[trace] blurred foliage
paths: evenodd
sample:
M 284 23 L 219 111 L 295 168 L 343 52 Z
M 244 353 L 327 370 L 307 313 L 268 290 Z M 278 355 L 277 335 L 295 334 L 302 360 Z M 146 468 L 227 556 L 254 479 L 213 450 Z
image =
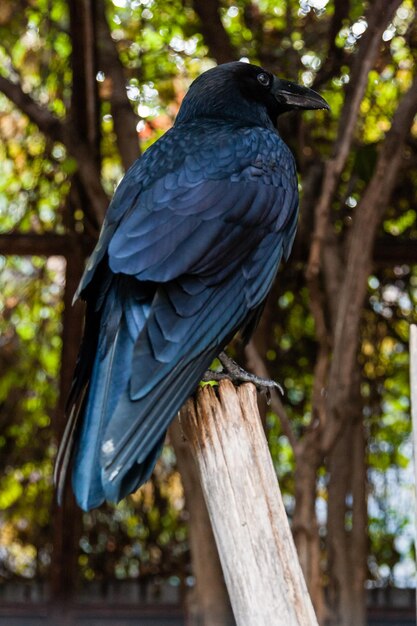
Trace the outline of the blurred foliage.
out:
M 84 530 L 80 542 L 81 552 L 79 562 L 82 577 L 88 580 L 108 581 L 114 577 L 118 579 L 141 578 L 144 583 L 152 579 L 168 579 L 176 576 L 184 580 L 189 574 L 189 558 L 186 521 L 188 516 L 185 510 L 182 487 L 178 472 L 173 469 L 174 459 L 170 448 L 166 447 L 152 478 L 141 490 L 116 506 L 104 506 L 83 516 Z
M 51 551 L 51 476 L 55 445 L 50 425 L 58 394 L 64 264 L 60 258 L 0 258 L 0 426 L 0 577 L 46 577 Z M 409 459 L 408 323 L 415 319 L 417 268 L 403 265 L 377 268 L 369 279 L 368 298 L 363 315 L 361 356 L 363 413 L 367 432 L 370 504 L 370 577 L 381 582 L 393 581 L 398 564 L 410 558 L 410 542 L 397 543 L 410 524 L 410 511 L 395 509 L 395 493 L 406 475 Z M 143 150 L 171 125 L 189 81 L 213 64 L 201 33 L 201 24 L 190 0 L 113 0 L 107 4 L 109 24 L 127 74 L 127 94 L 138 117 L 138 134 Z M 189 572 L 186 520 L 181 487 L 171 451 L 167 447 L 152 481 L 140 492 L 119 505 L 84 515 L 79 557 L 80 575 L 84 580 L 120 578 L 187 576 Z M 71 178 L 76 167 L 61 144 L 53 144 L 15 107 L 0 94 L 0 227 L 2 232 L 63 232 L 69 227 L 66 209 Z M 279 74 L 313 86 L 327 62 L 327 33 L 334 8 L 331 0 L 257 0 L 224 0 L 221 19 L 233 45 L 242 58 L 261 62 Z M 70 41 L 68 8 L 65 0 L 3 0 L 0 6 L 0 74 L 20 81 L 25 91 L 60 118 L 68 114 L 71 96 Z M 363 189 L 372 175 L 378 148 L 401 96 L 409 86 L 417 52 L 413 1 L 405 0 L 383 37 L 385 43 L 375 69 L 370 73 L 366 95 L 361 107 L 354 149 L 344 173 L 333 208 L 337 229 L 346 234 Z M 310 418 L 313 365 L 316 354 L 315 331 L 300 263 L 290 263 L 281 274 L 273 331 L 268 340 L 267 358 L 271 374 L 283 383 L 286 408 L 300 435 Z M 344 63 L 321 89 L 331 107 L 331 114 L 307 112 L 303 117 L 304 150 L 296 156 L 302 171 L 319 154 L 330 155 L 350 71 Z M 385 216 L 382 231 L 391 237 L 417 238 L 417 129 L 415 125 L 392 205 Z M 105 187 L 110 193 L 122 174 L 109 103 L 109 78 L 101 71 L 97 73 L 102 115 L 102 174 Z M 290 512 L 294 490 L 293 454 L 274 414 L 267 415 L 269 444 Z M 364 1 L 353 0 L 335 42 L 344 59 L 349 59 L 366 29 Z M 325 485 L 320 493 L 325 503 Z
M 0 575 L 6 577 L 43 575 L 50 560 L 51 524 L 50 516 L 51 498 L 51 474 L 55 448 L 51 440 L 50 424 L 57 402 L 61 344 L 60 333 L 60 319 L 62 308 L 62 293 L 65 265 L 61 257 L 38 258 L 0 257 L 1 270 L 0 279 L 0 369 L 2 373 L 0 380 L 0 455 L 1 461 L 0 484 Z

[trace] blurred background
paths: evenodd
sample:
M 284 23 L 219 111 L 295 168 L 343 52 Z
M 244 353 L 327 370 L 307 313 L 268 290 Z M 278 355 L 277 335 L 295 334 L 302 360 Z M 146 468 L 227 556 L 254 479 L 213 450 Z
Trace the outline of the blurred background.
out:
M 234 353 L 256 373 L 272 376 L 284 386 L 285 397 L 259 402 L 266 433 L 303 568 L 321 625 L 412 624 L 415 580 L 413 484 L 408 367 L 408 324 L 416 322 L 417 276 L 417 24 L 413 0 L 1 0 L 0 9 L 0 624 L 188 624 L 192 626 L 221 626 L 233 623 L 192 460 L 175 426 L 151 482 L 121 504 L 82 514 L 68 495 L 64 508 L 56 507 L 51 474 L 58 441 L 65 424 L 64 407 L 82 327 L 82 305 L 71 306 L 72 297 L 115 186 L 131 163 L 171 126 L 190 81 L 215 64 L 239 59 L 257 63 L 278 75 L 316 89 L 328 100 L 332 110 L 285 116 L 279 130 L 295 154 L 300 178 L 301 218 L 292 258 L 279 274 L 254 340 L 245 350 L 237 343 Z

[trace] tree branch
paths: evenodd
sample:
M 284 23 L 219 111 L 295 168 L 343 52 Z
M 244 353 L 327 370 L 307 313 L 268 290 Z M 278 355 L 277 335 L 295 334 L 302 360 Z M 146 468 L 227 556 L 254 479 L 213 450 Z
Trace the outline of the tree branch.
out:
M 78 175 L 90 205 L 92 215 L 98 229 L 102 224 L 109 201 L 109 199 L 101 183 L 101 175 L 99 167 L 94 158 L 91 154 L 88 145 L 80 139 L 72 124 L 66 127 L 66 132 L 64 138 L 64 142 L 70 154 L 76 159 L 78 166 Z
M 117 144 L 124 168 L 126 171 L 140 155 L 138 136 L 136 129 L 138 118 L 133 110 L 126 91 L 126 78 L 124 68 L 120 60 L 116 45 L 112 38 L 111 33 L 105 13 L 105 6 L 103 0 L 99 0 L 96 4 L 97 19 L 98 51 L 98 61 L 100 66 L 111 81 L 110 101 Z
M 68 256 L 73 250 L 76 242 L 81 244 L 85 256 L 89 255 L 96 242 L 95 238 L 86 233 L 80 234 L 58 234 L 53 232 L 41 233 L 29 233 L 12 232 L 0 234 L 0 255 L 33 255 L 46 256 L 57 255 Z M 378 239 L 374 249 L 373 264 L 381 267 L 392 266 L 392 264 L 408 264 L 415 263 L 417 256 L 417 241 L 410 240 L 406 241 L 399 237 L 384 237 Z M 296 262 L 306 260 L 306 250 L 295 249 L 292 255 L 292 260 Z M 263 376 L 253 369 L 255 374 Z
M 210 56 L 215 59 L 217 63 L 224 63 L 236 60 L 239 58 L 238 52 L 233 48 L 228 35 L 222 23 L 219 10 L 220 6 L 218 0 L 193 0 L 193 6 L 195 11 L 199 17 L 201 22 L 201 30 L 205 42 L 209 50 Z
M 278 416 L 280 420 L 283 433 L 288 439 L 290 444 L 294 451 L 296 451 L 298 444 L 295 434 L 292 427 L 290 419 L 279 396 L 277 391 L 275 389 L 271 389 L 271 408 Z M 247 361 L 248 367 L 253 373 L 262 378 L 270 378 L 269 373 L 264 361 L 260 355 L 252 339 L 245 347 L 245 354 Z
M 64 122 L 55 116 L 46 108 L 37 103 L 30 95 L 24 92 L 20 84 L 14 82 L 0 75 L 0 91 L 37 125 L 42 132 L 48 137 L 54 141 L 64 142 Z
M 95 242 L 91 239 L 79 234 L 67 234 L 45 233 L 40 234 L 30 233 L 9 233 L 5 234 L 0 234 L 0 255 L 54 256 L 58 255 L 66 257 L 74 254 L 74 251 L 79 247 L 83 250 L 83 256 L 88 256 L 91 252 L 93 246 Z
M 70 116 L 80 135 L 88 146 L 89 151 L 99 167 L 101 158 L 101 126 L 100 105 L 98 95 L 98 87 L 96 79 L 96 32 L 93 0 L 70 0 L 69 4 L 70 28 L 70 35 L 72 43 L 71 65 L 72 75 L 71 109 Z
M 323 256 L 323 249 L 332 227 L 329 220 L 331 206 L 339 180 L 347 161 L 354 137 L 360 106 L 368 84 L 368 75 L 374 64 L 379 50 L 382 34 L 393 14 L 402 0 L 378 0 L 368 9 L 367 18 L 368 28 L 359 45 L 353 65 L 339 124 L 338 137 L 334 147 L 333 156 L 325 163 L 321 194 L 315 210 L 315 224 L 306 272 L 307 285 L 309 290 L 311 311 L 315 321 L 317 336 L 319 343 L 319 358 L 316 365 L 313 393 L 314 407 L 311 428 L 316 429 L 315 420 L 319 418 L 321 430 L 326 426 L 331 416 L 327 415 L 328 403 L 323 394 L 329 374 L 329 339 L 333 334 L 332 328 L 336 328 L 335 310 L 340 296 L 329 311 L 325 310 L 322 281 L 320 279 L 320 267 L 323 266 L 325 287 L 328 291 L 329 301 L 335 280 L 339 276 L 343 275 L 344 269 L 343 257 L 334 246 L 329 247 Z M 330 318 L 331 322 L 328 329 L 326 320 Z
M 318 274 L 320 267 L 321 248 L 326 235 L 330 208 L 339 178 L 345 166 L 353 140 L 359 109 L 367 87 L 368 75 L 374 64 L 379 48 L 382 34 L 396 9 L 401 4 L 401 0 L 380 0 L 369 8 L 367 15 L 368 28 L 359 45 L 346 94 L 342 113 L 340 118 L 338 139 L 335 144 L 333 156 L 325 165 L 325 169 L 321 195 L 315 211 L 316 221 L 312 241 L 307 269 L 307 278 L 310 282 Z
M 346 55 L 344 49 L 336 46 L 336 38 L 343 25 L 344 20 L 348 18 L 350 10 L 350 0 L 335 0 L 334 5 L 334 12 L 330 23 L 328 35 L 328 48 L 325 61 L 315 77 L 313 88 L 317 89 L 337 72 L 346 59 Z
M 76 128 L 71 122 L 63 121 L 56 117 L 46 108 L 37 103 L 30 95 L 24 92 L 20 84 L 15 83 L 4 77 L 0 76 L 0 91 L 37 125 L 46 136 L 53 141 L 58 141 L 64 144 L 68 151 L 77 161 L 79 177 L 84 187 L 98 226 L 102 222 L 108 203 L 108 198 L 101 184 L 100 172 L 98 166 L 87 145 L 79 136 Z
M 395 113 L 391 127 L 381 147 L 374 174 L 356 210 L 350 235 L 344 279 L 339 295 L 339 303 L 334 338 L 334 347 L 328 386 L 328 404 L 330 412 L 334 417 L 330 427 L 323 434 L 323 452 L 329 451 L 340 431 L 340 421 L 337 414 L 338 408 L 348 405 L 352 374 L 354 370 L 359 340 L 359 330 L 362 307 L 366 292 L 367 279 L 372 267 L 372 252 L 377 229 L 391 197 L 402 160 L 402 151 L 417 110 L 417 75 L 409 90 L 403 97 Z

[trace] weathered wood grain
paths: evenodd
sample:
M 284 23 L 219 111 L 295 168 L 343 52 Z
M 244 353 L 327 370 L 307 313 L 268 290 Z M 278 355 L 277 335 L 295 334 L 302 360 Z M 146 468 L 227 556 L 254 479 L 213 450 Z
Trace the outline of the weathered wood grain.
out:
M 258 411 L 255 386 L 247 383 L 236 389 L 230 381 L 224 379 L 217 388 L 206 386 L 198 390 L 195 398 L 189 400 L 180 415 L 182 430 L 190 445 L 196 460 L 231 602 L 238 626 L 316 626 L 317 622 L 301 570 Z

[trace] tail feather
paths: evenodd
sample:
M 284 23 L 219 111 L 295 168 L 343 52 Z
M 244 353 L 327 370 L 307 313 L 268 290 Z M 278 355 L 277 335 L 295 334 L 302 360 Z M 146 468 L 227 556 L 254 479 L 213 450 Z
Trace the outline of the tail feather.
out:
M 128 365 L 132 357 L 134 343 L 128 330 L 125 320 L 122 318 L 112 346 L 103 357 L 98 350 L 96 356 L 89 388 L 89 392 L 75 454 L 72 482 L 75 495 L 80 506 L 86 510 L 100 505 L 104 498 L 104 493 L 101 480 L 100 458 L 102 437 L 113 412 L 118 402 L 123 389 L 127 387 L 130 374 Z
M 99 326 L 99 317 L 92 306 L 87 307 L 83 337 L 76 364 L 73 380 L 66 404 L 65 410 L 68 416 L 67 423 L 60 444 L 54 466 L 54 485 L 56 486 L 58 504 L 62 503 L 67 478 L 74 451 L 76 441 L 85 407 L 89 382 L 94 362 L 94 355 L 97 349 Z
M 55 462 L 53 480 L 56 488 L 58 505 L 62 505 L 66 481 L 68 474 L 69 468 L 72 458 L 76 435 L 78 428 L 79 417 L 82 412 L 88 386 L 84 386 L 76 402 L 73 403 L 72 406 Z
M 92 331 L 95 337 L 95 345 L 84 351 L 81 356 L 89 359 L 89 366 L 80 365 L 78 378 L 73 394 L 65 448 L 59 452 L 59 466 L 66 469 L 74 455 L 72 478 L 73 489 L 78 503 L 85 511 L 97 507 L 105 500 L 117 502 L 148 480 L 161 451 L 168 426 L 222 347 L 228 343 L 235 331 L 236 320 L 243 320 L 247 314 L 239 274 L 228 286 L 205 290 L 206 303 L 201 313 L 181 318 L 176 311 L 176 301 L 172 302 L 163 289 L 156 292 L 154 286 L 128 282 L 117 276 L 108 290 L 100 310 L 96 309 Z M 215 316 L 216 307 L 220 300 L 227 311 L 227 315 Z M 62 471 L 58 469 L 58 486 L 63 489 Z M 182 341 L 184 329 L 188 329 L 187 342 Z M 168 359 L 165 352 L 168 344 L 170 349 Z
M 117 503 L 128 495 L 134 492 L 150 478 L 156 463 L 161 454 L 166 434 L 165 430 L 160 439 L 147 455 L 144 461 L 140 463 L 134 463 L 126 473 L 124 473 L 122 479 L 111 482 L 106 479 L 104 470 L 102 470 L 102 483 L 105 495 L 105 499 L 109 502 Z
M 103 472 L 102 477 L 107 495 L 107 483 L 110 491 L 116 488 L 121 497 L 129 493 L 124 484 L 126 473 L 137 471 L 142 464 L 149 464 L 155 450 L 154 441 L 161 441 L 172 419 L 201 379 L 203 374 L 212 362 L 219 350 L 217 346 L 187 363 L 181 362 L 167 374 L 158 386 L 144 398 L 135 401 L 131 400 L 127 391 L 121 397 L 113 418 L 110 422 L 105 434 L 102 457 Z M 127 437 L 123 437 L 123 446 L 120 442 L 122 432 L 126 432 Z M 113 454 L 113 441 L 117 452 Z

